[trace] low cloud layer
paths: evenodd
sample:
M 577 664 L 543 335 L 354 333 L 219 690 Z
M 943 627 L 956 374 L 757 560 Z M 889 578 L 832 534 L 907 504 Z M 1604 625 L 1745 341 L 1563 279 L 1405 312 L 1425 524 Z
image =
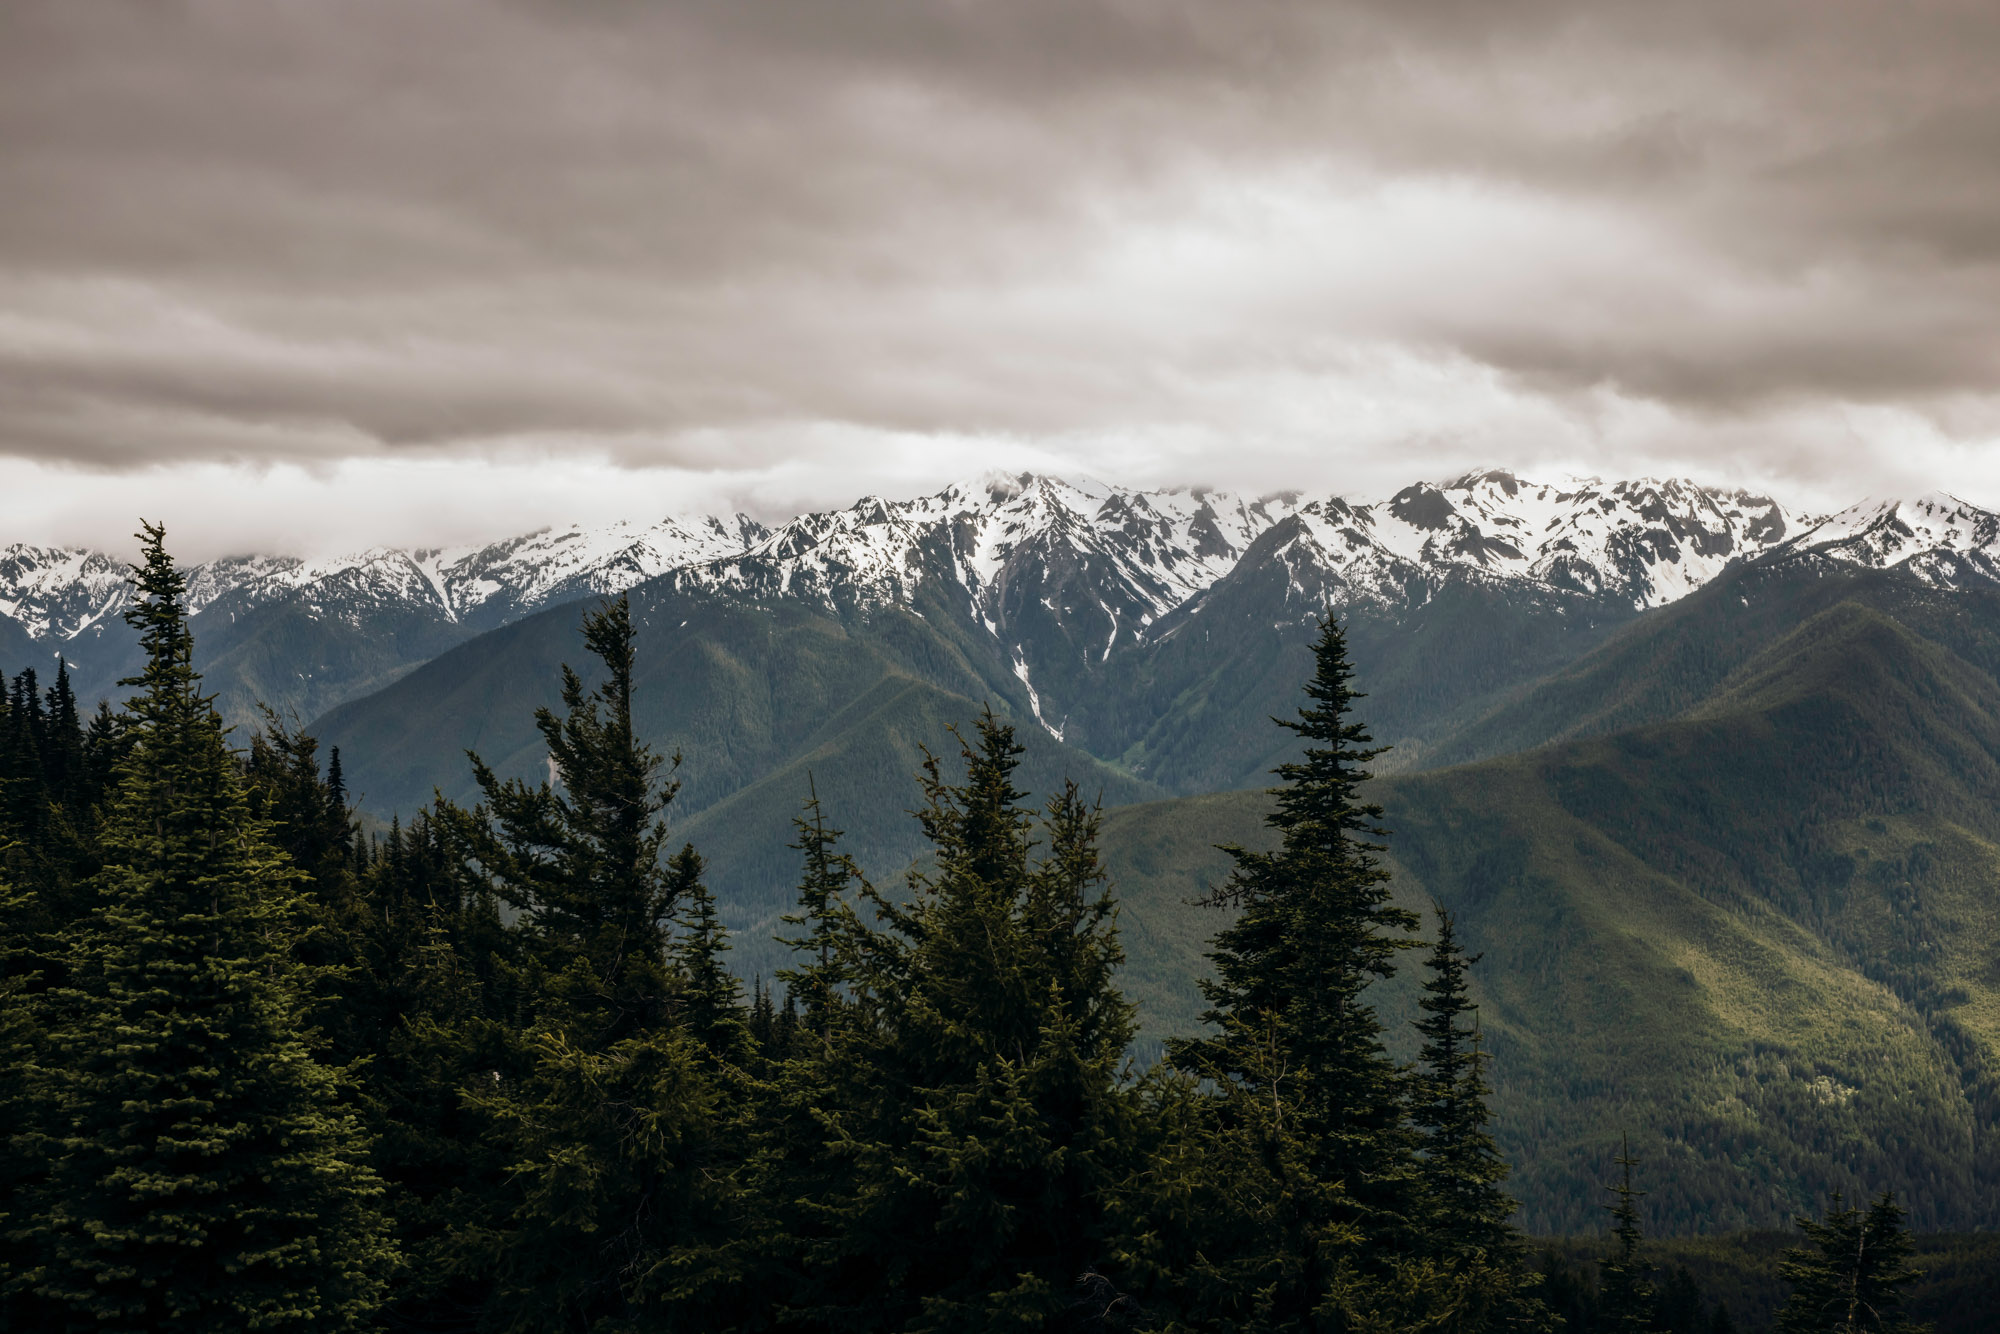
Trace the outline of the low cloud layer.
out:
M 347 543 L 539 524 L 587 509 L 743 507 L 773 515 L 874 490 L 904 493 L 995 464 L 1090 472 L 1124 480 L 1365 491 L 1492 461 L 1540 471 L 1679 472 L 1793 492 L 1810 504 L 1939 484 L 2000 501 L 2000 91 L 2000 15 L 1975 3 L 1424 4 L 1027 0 L 1006 4 L 457 0 L 21 0 L 0 8 L 0 512 L 5 537 L 111 539 L 135 494 L 186 514 L 206 545 Z M 354 512 L 353 494 L 399 488 L 373 515 Z

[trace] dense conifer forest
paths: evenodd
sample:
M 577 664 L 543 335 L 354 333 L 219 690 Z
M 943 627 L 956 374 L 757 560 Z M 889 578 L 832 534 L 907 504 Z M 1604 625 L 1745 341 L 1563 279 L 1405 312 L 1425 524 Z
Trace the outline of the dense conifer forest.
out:
M 583 614 L 588 672 L 562 669 L 560 707 L 536 713 L 550 776 L 531 784 L 468 757 L 478 801 L 445 800 L 365 835 L 351 812 L 340 756 L 276 713 L 239 746 L 195 675 L 183 579 L 150 526 L 129 617 L 145 653 L 125 704 L 82 714 L 66 672 L 12 677 L 0 727 L 0 1320 L 19 1330 L 829 1331 L 1140 1330 L 1233 1331 L 1882 1330 L 1975 1328 L 1991 1247 L 1913 1239 L 1894 1196 L 1829 1201 L 1794 1237 L 1665 1249 L 1645 1236 L 1645 1160 L 1625 1151 L 1602 1165 L 1608 1236 L 1580 1245 L 1523 1238 L 1487 1115 L 1493 1064 L 1469 990 L 1478 964 L 1441 908 L 1426 921 L 1396 903 L 1366 779 L 1374 755 L 1339 623 L 1323 622 L 1260 845 L 1226 848 L 1201 1020 L 1141 1069 L 1097 807 L 1078 785 L 1023 792 L 1014 728 L 990 711 L 940 743 L 911 788 L 927 852 L 901 885 L 872 884 L 842 844 L 842 811 L 808 784 L 792 827 L 797 901 L 783 921 L 788 963 L 771 981 L 739 982 L 701 850 L 670 837 L 681 757 L 653 753 L 633 729 L 634 628 L 622 600 Z M 1396 1060 L 1369 989 L 1400 972 L 1421 990 L 1413 1061 Z

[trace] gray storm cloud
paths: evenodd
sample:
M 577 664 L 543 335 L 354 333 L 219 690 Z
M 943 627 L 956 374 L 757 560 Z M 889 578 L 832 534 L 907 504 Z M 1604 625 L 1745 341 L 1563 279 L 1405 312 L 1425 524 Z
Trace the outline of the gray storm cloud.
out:
M 535 450 L 749 479 L 807 451 L 832 479 L 910 454 L 880 441 L 937 438 L 919 471 L 975 468 L 998 442 L 1142 480 L 1227 480 L 1232 467 L 1315 485 L 1363 471 L 1433 473 L 1462 461 L 1637 457 L 1657 465 L 1806 478 L 1834 466 L 1892 479 L 1910 438 L 1964 465 L 1992 438 L 2000 357 L 1999 13 L 1982 4 L 1157 3 L 1141 0 L 1028 0 L 1018 3 L 520 3 L 498 0 L 18 0 L 0 8 L 0 455 L 113 472 L 185 461 L 255 465 Z

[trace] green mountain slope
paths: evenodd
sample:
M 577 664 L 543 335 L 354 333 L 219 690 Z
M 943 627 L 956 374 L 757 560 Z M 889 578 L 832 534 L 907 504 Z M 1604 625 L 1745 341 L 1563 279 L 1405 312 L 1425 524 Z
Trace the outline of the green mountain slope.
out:
M 924 680 L 956 694 L 1023 714 L 1019 684 L 998 662 L 981 662 L 910 610 L 886 609 L 871 618 L 844 622 L 794 603 L 758 606 L 658 589 L 633 594 L 632 611 L 638 630 L 637 725 L 653 745 L 688 756 L 680 810 L 699 810 L 816 747 L 818 735 L 839 713 L 892 676 Z M 342 746 L 354 789 L 368 809 L 386 813 L 424 804 L 435 787 L 460 800 L 475 795 L 463 751 L 474 749 L 503 776 L 539 777 L 547 773 L 532 711 L 557 704 L 560 665 L 567 660 L 588 676 L 589 663 L 576 634 L 583 604 L 567 604 L 487 633 L 438 657 L 366 699 L 338 707 L 314 724 L 323 744 Z
M 2000 1108 L 2000 817 L 2000 683 L 1962 656 L 1860 602 L 1836 602 L 1737 665 L 1675 720 L 1467 766 L 1381 780 L 1400 892 L 1408 902 L 1432 896 L 1459 915 L 1469 947 L 1485 954 L 1477 973 L 1501 1132 L 1531 1228 L 1552 1232 L 1594 1228 L 1612 1148 L 1629 1131 L 1640 1150 L 1654 1225 L 1683 1231 L 1778 1225 L 1830 1188 L 1897 1187 L 1921 1227 L 1990 1223 L 2000 1171 L 1991 1134 Z M 1256 792 L 1118 811 L 1106 830 L 1131 925 L 1167 946 L 1156 966 L 1194 973 L 1207 914 L 1186 904 L 1190 889 L 1226 866 L 1207 844 L 1243 836 L 1265 804 Z M 1191 1021 L 1184 991 L 1151 978 L 1136 986 L 1155 1034 Z M 1410 1018 L 1410 978 L 1380 997 L 1386 1012 Z
M 790 952 L 773 940 L 786 930 L 778 917 L 792 910 L 799 867 L 792 824 L 810 790 L 817 790 L 830 820 L 845 833 L 842 845 L 890 891 L 900 886 L 899 868 L 907 868 L 926 848 L 913 809 L 921 802 L 916 778 L 927 746 L 942 755 L 946 774 L 955 778 L 961 768 L 948 728 L 966 728 L 981 706 L 968 698 L 904 676 L 885 676 L 876 686 L 830 716 L 814 734 L 813 743 L 770 772 L 676 824 L 673 838 L 691 840 L 710 863 L 709 884 L 726 906 L 735 937 L 731 965 L 740 974 L 769 978 L 778 968 L 791 966 Z M 1038 796 L 1057 792 L 1067 777 L 1109 805 L 1156 797 L 1158 790 L 1114 770 L 1030 727 L 1016 732 L 1026 749 L 1016 782 Z
M 55 669 L 53 655 L 39 645 L 16 623 L 8 618 L 0 617 L 0 671 L 9 677 L 25 668 L 33 668 L 39 676 L 53 680 Z
M 740 935 L 732 964 L 740 973 L 769 975 L 785 958 L 770 939 L 798 876 L 791 824 L 815 782 L 831 818 L 848 832 L 846 844 L 871 872 L 891 884 L 921 848 L 916 780 L 925 746 L 951 756 L 950 726 L 965 726 L 987 705 L 1020 719 L 1020 683 L 1000 663 L 979 658 L 979 647 L 935 628 L 944 618 L 891 608 L 844 622 L 794 604 L 759 607 L 654 588 L 633 595 L 633 616 L 640 632 L 635 716 L 642 735 L 663 754 L 682 753 L 681 789 L 669 812 L 674 842 L 688 838 L 703 852 L 728 925 Z M 475 750 L 504 777 L 546 778 L 546 752 L 532 721 L 535 708 L 556 706 L 561 663 L 589 666 L 575 635 L 579 606 L 571 603 L 501 629 L 454 649 L 365 700 L 334 710 L 314 726 L 323 745 L 341 747 L 350 789 L 370 812 L 407 811 L 427 802 L 434 785 L 457 801 L 477 800 L 465 751 Z M 1068 776 L 1111 805 L 1158 797 L 1161 790 L 1063 744 L 1031 722 L 1018 729 L 1028 752 L 1021 772 L 1038 793 L 1051 792 Z
M 1192 793 L 1259 783 L 1283 748 L 1268 719 L 1291 708 L 1298 684 L 1308 672 L 1318 617 L 1329 607 L 1342 607 L 1351 655 L 1370 693 L 1369 707 L 1376 733 L 1396 744 L 1395 766 L 1429 763 L 1432 749 L 1517 691 L 1575 660 L 1635 616 L 1630 606 L 1599 598 L 1491 580 L 1463 570 L 1415 581 L 1391 604 L 1361 598 L 1324 568 L 1282 560 L 1282 550 L 1297 534 L 1297 521 L 1285 521 L 1263 535 L 1234 570 L 1191 603 L 1167 616 L 1147 643 L 1112 655 L 1112 671 L 1093 680 L 1085 696 L 1099 723 L 1085 739 L 1090 749 L 1175 792 Z
M 213 692 L 223 720 L 244 734 L 260 725 L 262 704 L 285 716 L 310 719 L 343 702 L 377 690 L 471 636 L 472 632 L 433 609 L 390 604 L 373 605 L 360 624 L 330 613 L 307 592 L 297 592 L 252 605 L 240 595 L 225 596 L 190 618 L 197 667 Z M 85 664 L 75 672 L 78 697 L 89 707 L 102 697 L 121 701 L 127 692 L 116 683 L 139 670 L 143 658 L 128 627 L 113 623 L 85 642 Z
M 1305 590 L 1262 568 L 1225 581 L 1159 640 L 1111 651 L 1074 645 L 1068 678 L 1055 651 L 1042 653 L 1038 695 L 1002 646 L 938 580 L 921 585 L 912 606 L 822 608 L 786 597 L 756 602 L 654 581 L 631 592 L 640 634 L 640 723 L 650 738 L 689 757 L 685 810 L 699 810 L 815 749 L 819 730 L 891 677 L 906 677 L 993 707 L 1040 735 L 1057 732 L 1084 772 L 1121 771 L 1139 782 L 1135 791 L 1195 792 L 1256 781 L 1278 752 L 1267 717 L 1285 707 L 1309 661 L 1307 642 L 1330 589 Z M 381 816 L 422 805 L 435 787 L 459 799 L 471 795 L 463 751 L 475 748 L 503 774 L 529 776 L 542 760 L 531 711 L 554 702 L 559 663 L 581 657 L 575 629 L 582 604 L 568 604 L 481 635 L 414 667 L 411 655 L 385 644 L 382 662 L 343 662 L 340 676 L 388 682 L 385 688 L 330 709 L 313 727 L 324 743 L 341 747 L 366 809 Z M 1411 609 L 1361 609 L 1350 620 L 1351 642 L 1404 760 L 1421 754 L 1440 732 L 1490 706 L 1498 695 L 1573 659 L 1626 617 L 1574 598 L 1538 602 L 1496 585 L 1454 578 L 1427 592 Z M 282 676 L 299 652 L 271 653 L 272 644 L 298 641 L 299 627 L 287 618 L 270 632 L 247 637 L 234 624 L 218 628 L 207 659 L 284 708 L 314 683 Z
M 1619 626 L 1592 649 L 1487 700 L 1474 716 L 1461 715 L 1456 729 L 1443 731 L 1421 760 L 1429 768 L 1523 750 L 1552 741 L 1606 733 L 1672 718 L 1704 701 L 1746 663 L 1808 619 L 1844 601 L 1872 607 L 1946 647 L 1990 674 L 2000 674 L 2000 588 L 1974 577 L 1951 589 L 1927 586 L 1898 571 L 1865 570 L 1805 554 L 1736 567 L 1678 602 Z

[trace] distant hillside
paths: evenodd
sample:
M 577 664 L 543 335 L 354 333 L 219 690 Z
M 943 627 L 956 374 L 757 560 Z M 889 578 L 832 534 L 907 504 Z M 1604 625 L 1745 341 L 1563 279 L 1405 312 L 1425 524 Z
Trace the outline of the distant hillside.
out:
M 2000 1101 L 2000 693 L 1991 670 L 1879 609 L 1904 596 L 1909 617 L 1974 652 L 1991 640 L 1965 616 L 1940 619 L 1926 589 L 1864 580 L 1785 600 L 1805 619 L 1723 670 L 1671 720 L 1451 769 L 1378 781 L 1404 901 L 1434 898 L 1459 915 L 1469 946 L 1485 955 L 1477 971 L 1500 1125 L 1531 1230 L 1594 1229 L 1611 1151 L 1628 1131 L 1645 1160 L 1650 1215 L 1675 1231 L 1781 1225 L 1829 1189 L 1898 1188 L 1919 1227 L 1975 1226 L 1993 1218 L 2000 1168 L 1993 1137 Z M 1186 900 L 1227 865 L 1208 845 L 1252 832 L 1267 799 L 1252 792 L 1141 806 L 1112 814 L 1106 838 L 1136 942 L 1133 983 L 1154 1034 L 1190 1025 L 1196 1010 L 1189 978 L 1213 920 Z M 1665 618 L 1602 650 L 1609 658 L 1671 665 L 1686 626 Z M 1408 1018 L 1408 978 L 1381 999 Z

